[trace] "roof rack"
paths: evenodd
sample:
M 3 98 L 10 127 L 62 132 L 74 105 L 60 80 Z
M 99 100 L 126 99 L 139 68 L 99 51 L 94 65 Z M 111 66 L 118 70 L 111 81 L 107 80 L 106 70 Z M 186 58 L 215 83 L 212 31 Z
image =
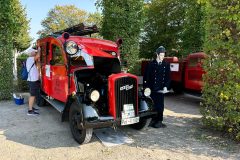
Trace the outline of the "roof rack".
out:
M 90 28 L 90 26 L 86 26 L 82 23 L 77 25 L 76 25 L 65 29 L 60 31 L 54 32 L 53 35 L 64 34 L 62 33 L 67 32 L 71 35 L 82 36 L 86 35 L 90 35 L 94 33 L 98 33 L 99 31 L 96 25 L 91 26 Z

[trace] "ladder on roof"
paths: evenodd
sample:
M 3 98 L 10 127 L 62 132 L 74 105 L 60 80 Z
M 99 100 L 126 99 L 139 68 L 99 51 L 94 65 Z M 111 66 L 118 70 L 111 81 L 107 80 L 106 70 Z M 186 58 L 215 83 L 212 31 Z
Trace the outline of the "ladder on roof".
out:
M 86 35 L 90 35 L 94 33 L 98 33 L 99 31 L 96 25 L 90 26 L 85 26 L 82 22 L 81 24 L 75 25 L 71 27 L 52 33 L 55 35 L 60 34 L 64 34 L 62 33 L 67 32 L 71 35 L 82 36 Z

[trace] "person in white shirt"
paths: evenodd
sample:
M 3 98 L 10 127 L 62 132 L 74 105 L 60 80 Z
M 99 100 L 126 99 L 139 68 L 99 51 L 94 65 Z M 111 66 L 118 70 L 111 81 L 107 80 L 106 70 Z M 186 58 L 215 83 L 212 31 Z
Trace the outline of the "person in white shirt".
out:
M 37 50 L 31 49 L 30 49 L 29 53 L 29 57 L 28 57 L 26 62 L 26 66 L 28 73 L 28 77 L 27 82 L 28 80 L 29 90 L 30 94 L 29 101 L 28 115 L 38 115 L 40 114 L 36 111 L 39 109 L 33 107 L 35 100 L 39 93 L 40 86 L 39 77 L 39 72 L 36 64 L 40 57 L 40 55 Z

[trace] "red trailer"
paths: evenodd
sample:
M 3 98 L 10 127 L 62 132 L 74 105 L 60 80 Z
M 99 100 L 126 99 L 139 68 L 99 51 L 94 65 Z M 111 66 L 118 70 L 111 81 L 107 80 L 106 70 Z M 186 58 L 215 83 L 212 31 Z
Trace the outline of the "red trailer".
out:
M 171 71 L 170 78 L 171 76 L 171 84 L 169 89 L 173 89 L 174 92 L 179 93 L 183 92 L 184 91 L 190 93 L 196 94 L 197 95 L 201 95 L 202 88 L 203 84 L 202 77 L 205 72 L 202 67 L 204 59 L 207 57 L 205 53 L 201 52 L 196 52 L 198 53 L 193 53 L 189 54 L 186 58 L 180 59 L 176 57 L 165 57 L 165 59 L 164 60 L 170 63 Z M 143 76 L 146 67 L 149 61 L 143 61 L 142 64 L 142 74 Z

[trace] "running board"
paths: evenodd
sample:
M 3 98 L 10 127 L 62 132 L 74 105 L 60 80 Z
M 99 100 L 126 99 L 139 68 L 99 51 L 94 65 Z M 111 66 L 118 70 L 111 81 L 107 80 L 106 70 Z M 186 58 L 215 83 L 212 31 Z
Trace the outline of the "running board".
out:
M 99 119 L 99 121 L 108 121 L 113 120 L 115 119 L 111 116 L 100 116 Z
M 64 103 L 54 99 L 49 99 L 48 97 L 44 96 L 42 96 L 48 103 L 52 105 L 55 109 L 61 113 L 63 113 L 65 106 L 65 104 Z

